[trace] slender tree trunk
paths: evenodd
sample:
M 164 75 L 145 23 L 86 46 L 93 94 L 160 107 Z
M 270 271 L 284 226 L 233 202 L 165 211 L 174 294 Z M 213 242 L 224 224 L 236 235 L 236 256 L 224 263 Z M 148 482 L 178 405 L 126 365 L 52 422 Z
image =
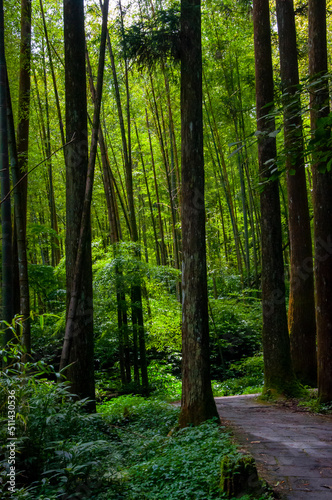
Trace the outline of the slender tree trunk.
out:
M 15 131 L 9 85 L 7 76 L 7 108 L 8 130 L 8 143 L 13 185 L 16 186 L 13 191 L 14 205 L 15 234 L 14 243 L 18 252 L 14 252 L 14 259 L 17 255 L 17 266 L 18 274 L 17 279 L 19 291 L 19 312 L 23 319 L 23 334 L 25 338 L 23 343 L 26 347 L 30 345 L 30 325 L 29 321 L 30 311 L 30 303 L 29 288 L 27 255 L 26 236 L 25 226 L 26 216 L 22 191 L 18 189 L 17 185 L 20 179 L 20 173 L 18 165 L 18 161 Z M 14 308 L 14 313 L 17 311 Z
M 1 318 L 10 324 L 13 317 L 13 283 L 12 242 L 11 200 L 9 195 L 10 189 L 10 175 L 9 170 L 8 147 L 7 112 L 7 76 L 4 41 L 4 20 L 3 1 L 0 0 L 0 156 L 1 214 L 2 252 L 2 305 Z M 5 329 L 4 345 L 14 337 L 10 329 Z
M 44 120 L 44 115 L 38 86 L 38 82 L 35 70 L 34 73 L 34 80 L 37 100 L 38 104 L 40 119 L 42 140 L 44 145 L 43 153 L 47 159 L 48 171 L 48 178 L 46 182 L 47 188 L 50 213 L 51 228 L 54 230 L 55 234 L 51 236 L 52 267 L 56 266 L 60 261 L 61 257 L 60 252 L 60 244 L 57 236 L 58 232 L 58 228 L 53 181 L 51 153 L 51 145 L 50 128 L 47 83 L 45 61 L 43 59 L 43 71 L 45 95 L 45 104 L 46 126 Z
M 89 164 L 87 160 L 87 117 L 86 96 L 85 70 L 85 44 L 83 3 L 72 0 L 64 0 L 65 53 L 66 59 L 66 128 L 67 136 L 77 134 L 77 139 L 74 143 L 74 148 L 66 148 L 67 188 L 67 261 L 67 281 L 68 303 L 66 328 L 60 366 L 63 370 L 70 362 L 71 364 L 67 372 L 74 393 L 81 397 L 88 397 L 92 400 L 90 407 L 93 412 L 95 405 L 94 401 L 95 395 L 94 385 L 92 280 L 90 211 L 99 128 L 104 66 L 108 10 L 108 0 L 104 2 L 96 97 L 94 112 Z
M 141 158 L 141 162 L 143 171 L 144 179 L 146 187 L 148 199 L 150 213 L 153 230 L 156 250 L 156 257 L 157 265 L 160 265 L 160 258 L 158 240 L 157 236 L 157 232 L 154 215 L 153 211 L 153 207 L 151 198 L 150 191 L 145 164 L 143 156 L 139 138 L 138 131 L 136 123 L 135 124 L 135 128 L 138 145 Z
M 314 229 L 315 264 L 314 269 L 316 292 L 316 318 L 318 357 L 318 393 L 320 400 L 324 403 L 332 401 L 332 261 L 332 172 L 326 170 L 326 160 L 320 158 L 319 152 L 326 153 L 326 144 L 330 138 L 330 133 L 329 125 L 324 128 L 324 119 L 329 115 L 329 86 L 327 78 L 324 78 L 327 72 L 326 8 L 326 0 L 309 0 L 309 73 L 313 83 L 310 88 L 311 126 L 316 143 L 316 150 L 313 155 L 312 177 L 313 183 Z
M 254 0 L 253 7 L 255 56 L 257 124 L 259 134 L 258 151 L 260 180 L 263 184 L 260 198 L 261 206 L 262 260 L 263 335 L 265 391 L 270 389 L 291 394 L 295 389 L 296 385 L 291 363 L 289 335 L 288 334 L 285 298 L 284 270 L 282 252 L 282 237 L 278 180 L 270 180 L 271 171 L 274 167 L 274 161 L 276 157 L 276 141 L 273 135 L 275 128 L 274 117 L 267 115 L 273 104 L 273 77 L 271 49 L 269 9 L 269 0 Z
M 209 354 L 209 336 L 205 228 L 204 183 L 203 128 L 202 97 L 202 69 L 200 0 L 181 0 L 181 34 L 182 38 L 181 55 L 181 122 L 182 190 L 182 245 L 183 250 L 182 281 L 183 300 L 182 306 L 182 397 L 179 423 L 182 427 L 192 424 L 196 425 L 218 415 L 211 388 Z
M 17 139 L 17 150 L 21 177 L 27 170 L 28 160 L 29 136 L 30 80 L 31 54 L 31 0 L 21 0 L 21 31 L 20 54 L 19 99 L 18 116 Z M 21 189 L 25 207 L 27 203 L 27 175 L 19 184 L 19 189 Z
M 153 149 L 152 144 L 150 127 L 148 118 L 147 109 L 145 110 L 146 116 L 146 122 L 148 131 L 151 160 L 151 163 L 153 172 L 155 189 L 158 214 L 160 240 L 160 242 L 161 265 L 167 266 L 167 254 L 164 236 L 163 223 L 162 219 L 160 202 L 158 185 L 155 165 Z
M 58 92 L 57 88 L 56 77 L 55 75 L 53 61 L 51 47 L 49 41 L 47 27 L 44 12 L 43 6 L 43 2 L 44 1 L 40 0 L 40 6 L 42 17 L 45 36 L 47 50 L 48 56 L 51 72 L 56 103 L 57 112 L 62 144 L 63 146 L 65 143 L 65 139 L 63 123 L 60 105 L 60 101 Z
M 205 103 L 205 106 L 209 125 L 212 136 L 215 151 L 221 180 L 225 195 L 230 216 L 234 238 L 234 242 L 236 253 L 238 271 L 241 276 L 243 275 L 242 268 L 242 263 L 240 249 L 240 243 L 238 227 L 236 219 L 236 215 L 227 171 L 224 155 L 219 136 L 217 127 L 212 108 L 209 92 L 207 91 L 213 124 L 211 121 L 209 111 Z
M 290 290 L 288 316 L 288 322 L 291 345 L 291 353 L 293 366 L 295 373 L 301 382 L 316 387 L 317 377 L 316 336 L 314 290 L 311 232 L 303 151 L 303 143 L 300 96 L 297 92 L 299 81 L 296 39 L 295 18 L 293 0 L 276 0 L 278 25 L 281 77 L 283 89 L 284 121 L 284 145 L 286 153 L 287 184 L 289 216 L 290 260 Z
M 130 351 L 128 331 L 127 307 L 125 294 L 122 289 L 123 275 L 119 265 L 117 263 L 115 267 L 116 291 L 117 311 L 119 339 L 119 347 L 120 369 L 121 381 L 123 385 L 131 381 L 130 358 Z M 99 128 L 98 139 L 101 153 L 103 173 L 103 178 L 105 194 L 108 212 L 111 242 L 113 246 L 114 254 L 114 258 L 117 259 L 117 245 L 120 240 L 120 225 L 114 187 L 113 177 L 111 173 L 103 131 L 99 123 Z M 96 99 L 96 90 L 94 85 L 91 66 L 87 49 L 86 50 L 86 56 L 89 78 L 90 87 L 93 103 Z
M 179 245 L 178 236 L 176 228 L 177 220 L 176 215 L 176 211 L 172 192 L 171 177 L 169 166 L 169 162 L 165 145 L 164 135 L 162 130 L 164 122 L 160 112 L 159 113 L 152 75 L 150 73 L 150 80 L 152 93 L 154 113 L 154 117 L 162 155 L 164 165 L 166 174 L 166 179 L 169 198 L 170 211 L 171 211 L 173 251 L 174 259 L 174 266 L 176 269 L 180 269 L 179 249 Z M 180 290 L 178 287 L 177 290 L 178 298 L 180 298 Z
M 139 274 L 139 265 L 135 271 L 137 280 L 132 286 L 131 295 L 132 305 L 131 303 L 134 338 L 137 333 L 140 356 L 140 362 L 142 385 L 145 390 L 148 390 L 148 382 L 147 363 L 145 343 L 145 334 L 143 316 L 141 281 Z M 126 186 L 127 195 L 129 210 L 129 216 L 131 228 L 131 239 L 133 243 L 138 243 L 138 234 L 135 210 L 133 185 L 131 149 L 130 100 L 128 66 L 126 55 L 124 53 L 125 65 L 126 108 L 127 116 L 127 146 L 125 156 L 125 164 Z M 138 247 L 134 250 L 134 258 L 140 260 L 140 251 Z M 121 127 L 123 142 L 125 147 L 125 130 L 124 123 Z M 123 14 L 120 2 L 122 31 L 123 29 Z M 118 106 L 119 116 L 120 117 L 121 102 Z
M 27 170 L 28 166 L 29 134 L 30 88 L 31 36 L 31 0 L 21 0 L 21 29 L 20 52 L 19 100 L 18 105 L 17 148 L 18 173 L 21 180 L 17 187 L 22 204 L 21 223 L 21 230 L 24 233 L 19 236 L 26 243 L 26 225 L 27 203 L 27 176 L 23 176 Z M 25 297 L 20 297 L 20 312 L 22 315 L 22 301 L 25 302 L 24 309 L 27 315 L 23 314 L 23 326 L 22 343 L 28 354 L 31 350 L 31 336 L 29 316 L 30 312 L 29 304 L 29 300 L 25 293 Z M 19 261 L 22 256 L 18 255 Z M 21 275 L 19 279 L 21 282 Z

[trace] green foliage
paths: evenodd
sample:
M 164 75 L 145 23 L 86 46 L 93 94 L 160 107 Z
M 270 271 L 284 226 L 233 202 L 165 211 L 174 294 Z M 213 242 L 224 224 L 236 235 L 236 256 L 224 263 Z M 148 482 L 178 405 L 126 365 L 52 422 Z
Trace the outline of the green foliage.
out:
M 299 400 L 298 404 L 303 407 L 308 408 L 310 411 L 321 414 L 332 414 L 332 403 L 321 403 L 319 400 L 317 390 L 308 388 L 308 392 L 306 396 Z
M 125 498 L 130 499 L 213 499 L 224 498 L 219 489 L 221 457 L 228 453 L 232 459 L 238 456 L 234 445 L 230 443 L 229 438 L 216 422 L 206 422 L 200 426 L 169 432 L 177 423 L 179 408 L 155 401 L 136 396 L 123 396 L 99 407 L 99 411 L 115 426 L 122 444 L 117 449 L 115 465 L 114 454 L 110 458 L 109 467 L 114 467 L 117 472 L 113 471 L 112 479 L 113 483 L 106 494 L 99 496 L 100 500 Z
M 202 499 L 207 500 L 220 498 L 219 481 L 219 468 L 222 455 L 227 454 L 235 456 L 236 452 L 227 435 L 223 433 L 216 422 L 207 422 L 197 427 L 183 429 L 169 437 L 159 451 L 157 455 L 131 468 L 132 477 L 129 498 L 160 499 Z
M 171 374 L 172 370 L 172 365 L 161 364 L 156 361 L 152 361 L 148 367 L 149 382 L 152 389 L 154 397 L 157 397 L 166 401 L 177 401 L 181 399 L 181 388 L 182 384 L 180 379 Z
M 109 252 L 95 261 L 94 268 L 95 310 L 96 356 L 102 366 L 106 367 L 115 362 L 118 351 L 118 340 L 119 334 L 117 320 L 117 309 L 116 292 L 120 290 L 127 300 L 121 302 L 121 307 L 126 308 L 129 318 L 131 313 L 130 292 L 131 286 L 140 283 L 146 291 L 143 295 L 143 310 L 145 322 L 146 340 L 146 346 L 148 350 L 161 351 L 171 350 L 176 351 L 181 351 L 181 307 L 175 296 L 176 284 L 179 279 L 179 271 L 174 269 L 151 265 L 144 262 L 133 259 L 133 245 L 119 244 L 116 250 L 116 257 Z M 131 335 L 131 323 L 128 327 Z
M 314 136 L 309 142 L 308 153 L 313 155 L 314 161 L 320 163 L 319 168 L 318 166 L 320 172 L 323 173 L 331 171 L 332 165 L 331 149 L 332 141 L 331 131 L 332 121 L 332 113 L 329 113 L 329 115 L 325 117 L 322 117 L 317 120 L 317 128 L 315 129 Z M 315 82 L 315 84 L 320 82 Z
M 78 401 L 68 390 L 67 384 L 50 382 L 49 377 L 59 378 L 52 367 L 42 362 L 22 361 L 22 353 L 18 344 L 13 344 L 0 353 L 8 365 L 1 374 L 0 395 L 0 418 L 2 424 L 8 424 L 7 403 L 9 394 L 15 394 L 15 408 L 16 418 L 15 423 L 16 477 L 18 492 L 16 498 L 39 498 L 39 493 L 51 494 L 70 493 L 76 490 L 78 482 L 89 477 L 91 473 L 95 454 L 102 453 L 105 442 L 98 438 L 103 436 L 99 429 L 101 421 L 99 415 L 90 415 L 84 411 L 86 400 Z M 7 425 L 1 425 L 1 476 L 5 484 L 8 468 L 6 445 L 8 436 Z
M 180 273 L 176 270 L 166 270 L 161 268 L 161 266 L 156 266 L 151 269 L 146 283 L 146 287 L 149 299 L 148 300 L 151 313 L 151 317 L 148 317 L 146 322 L 147 338 L 147 349 L 154 349 L 158 351 L 164 351 L 168 350 L 181 351 L 181 305 L 177 300 L 175 294 L 175 285 Z
M 154 399 L 147 399 L 141 396 L 125 395 L 114 399 L 106 403 L 99 405 L 98 410 L 106 419 L 111 424 L 125 425 L 130 422 L 131 428 L 135 428 L 138 430 L 149 432 L 155 432 L 166 435 L 176 423 L 179 409 L 162 401 Z
M 228 376 L 227 370 L 230 363 L 239 361 L 245 357 L 251 356 L 260 351 L 261 347 L 261 306 L 258 301 L 240 297 L 236 299 L 230 299 L 210 300 L 212 315 L 213 320 L 210 327 L 211 335 L 211 368 L 212 378 L 218 379 L 222 379 Z
M 178 6 L 166 10 L 162 9 L 155 10 L 153 14 L 142 17 L 126 29 L 122 42 L 123 54 L 127 57 L 136 61 L 140 67 L 146 66 L 150 68 L 155 66 L 157 62 L 166 61 L 168 57 L 177 62 L 180 58 L 180 12 Z
M 234 363 L 229 366 L 228 377 L 227 379 L 221 382 L 213 381 L 212 384 L 214 396 L 228 396 L 232 395 L 257 393 L 261 392 L 264 381 L 264 364 L 262 355 L 255 355 L 257 356 L 247 358 L 242 361 Z
M 64 307 L 64 294 L 61 289 L 61 284 L 53 267 L 48 265 L 33 264 L 29 264 L 28 268 L 30 289 L 38 296 L 39 302 L 38 307 L 41 302 L 43 306 L 54 311 Z
M 97 415 L 90 415 L 84 411 L 86 401 L 79 401 L 72 396 L 64 383 L 52 383 L 49 378 L 58 376 L 52 367 L 42 362 L 22 362 L 22 353 L 17 343 L 0 353 L 9 365 L 2 372 L 0 390 L 1 423 L 7 422 L 6 408 L 9 391 L 15 391 L 16 403 L 16 447 L 17 492 L 11 498 L 34 499 L 76 498 L 81 495 L 102 500 L 121 499 L 220 499 L 225 497 L 219 490 L 220 464 L 223 456 L 228 455 L 231 462 L 239 457 L 236 449 L 217 422 L 207 422 L 198 427 L 176 430 L 180 407 L 160 400 L 129 395 L 116 398 L 99 406 Z M 150 368 L 151 379 L 160 393 L 172 393 L 168 384 L 176 386 L 175 379 L 166 372 L 171 367 L 154 364 Z M 1 463 L 1 474 L 4 479 L 8 467 L 5 450 L 7 428 L 3 425 L 1 429 L 2 454 Z

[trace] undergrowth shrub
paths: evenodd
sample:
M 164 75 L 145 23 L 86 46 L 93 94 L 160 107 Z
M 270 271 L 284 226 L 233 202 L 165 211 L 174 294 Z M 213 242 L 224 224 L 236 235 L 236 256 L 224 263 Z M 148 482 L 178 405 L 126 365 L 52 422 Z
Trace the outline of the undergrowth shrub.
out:
M 169 500 L 174 498 L 179 500 L 198 499 L 206 500 L 220 498 L 219 483 L 219 471 L 222 454 L 236 455 L 237 453 L 228 436 L 221 431 L 217 423 L 209 421 L 197 427 L 182 429 L 168 438 L 166 442 L 162 444 L 158 454 L 131 468 L 131 482 L 128 486 L 129 492 L 128 498 L 161 499 Z
M 252 357 L 246 358 L 244 360 L 234 363 L 229 366 L 228 374 L 229 378 L 221 382 L 217 381 L 213 381 L 212 384 L 214 396 L 227 396 L 241 394 L 248 394 L 261 392 L 264 381 L 264 364 L 262 355 L 259 354 Z
M 78 481 L 86 480 L 91 474 L 94 456 L 100 452 L 105 444 L 103 440 L 102 423 L 100 416 L 88 414 L 85 410 L 86 400 L 79 400 L 69 392 L 67 384 L 63 382 L 54 383 L 44 377 L 51 375 L 57 377 L 52 366 L 48 366 L 43 362 L 22 361 L 23 354 L 18 343 L 14 344 L 1 351 L 1 357 L 9 365 L 1 372 L 0 385 L 0 415 L 1 427 L 0 436 L 2 444 L 0 450 L 0 480 L 4 486 L 3 498 L 38 498 L 42 492 L 49 494 L 56 492 L 58 499 L 60 494 L 76 492 Z M 6 487 L 9 469 L 7 444 L 8 440 L 8 407 L 7 403 L 9 394 L 15 394 L 15 455 L 16 493 L 12 494 Z
M 155 397 L 159 397 L 167 401 L 175 401 L 181 399 L 181 380 L 173 375 L 172 374 L 172 366 L 169 364 L 163 364 L 156 361 L 152 361 L 148 367 L 148 375 L 151 388 Z
M 210 340 L 211 362 L 211 375 L 213 379 L 222 380 L 232 377 L 232 373 L 229 369 L 230 364 L 240 361 L 245 357 L 250 357 L 259 352 L 262 346 L 261 337 L 261 307 L 259 303 L 241 297 L 236 299 L 226 299 L 210 300 Z
M 125 499 L 132 500 L 148 499 L 159 500 L 202 499 L 206 500 L 226 498 L 219 490 L 221 457 L 228 453 L 232 459 L 238 456 L 235 446 L 230 442 L 229 437 L 215 421 L 210 421 L 196 427 L 191 427 L 175 431 L 180 408 L 157 400 L 145 399 L 139 396 L 122 396 L 98 407 L 109 424 L 116 427 L 121 444 L 106 458 L 110 470 L 106 474 L 110 481 L 108 492 L 97 497 L 101 500 Z

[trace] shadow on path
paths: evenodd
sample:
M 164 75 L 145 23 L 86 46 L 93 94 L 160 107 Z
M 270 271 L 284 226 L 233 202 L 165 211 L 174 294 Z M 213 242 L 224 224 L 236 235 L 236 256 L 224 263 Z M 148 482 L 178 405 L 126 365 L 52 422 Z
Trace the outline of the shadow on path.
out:
M 332 416 L 314 415 L 304 412 L 299 412 L 289 408 L 258 402 L 255 395 L 243 395 L 239 396 L 219 397 L 215 398 L 222 424 L 230 427 L 238 443 L 255 458 L 257 468 L 261 477 L 267 481 L 280 498 L 286 498 L 294 500 L 332 500 Z

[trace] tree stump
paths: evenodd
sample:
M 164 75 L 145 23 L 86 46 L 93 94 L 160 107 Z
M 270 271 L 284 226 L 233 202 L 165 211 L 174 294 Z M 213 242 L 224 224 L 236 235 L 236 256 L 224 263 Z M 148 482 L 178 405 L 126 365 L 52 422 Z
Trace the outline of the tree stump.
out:
M 261 481 L 259 480 L 255 461 L 251 455 L 241 455 L 237 458 L 230 457 L 229 455 L 226 455 L 221 462 L 221 478 L 220 485 L 221 491 L 225 493 L 230 497 L 240 497 L 247 493 L 262 492 L 264 488 Z

